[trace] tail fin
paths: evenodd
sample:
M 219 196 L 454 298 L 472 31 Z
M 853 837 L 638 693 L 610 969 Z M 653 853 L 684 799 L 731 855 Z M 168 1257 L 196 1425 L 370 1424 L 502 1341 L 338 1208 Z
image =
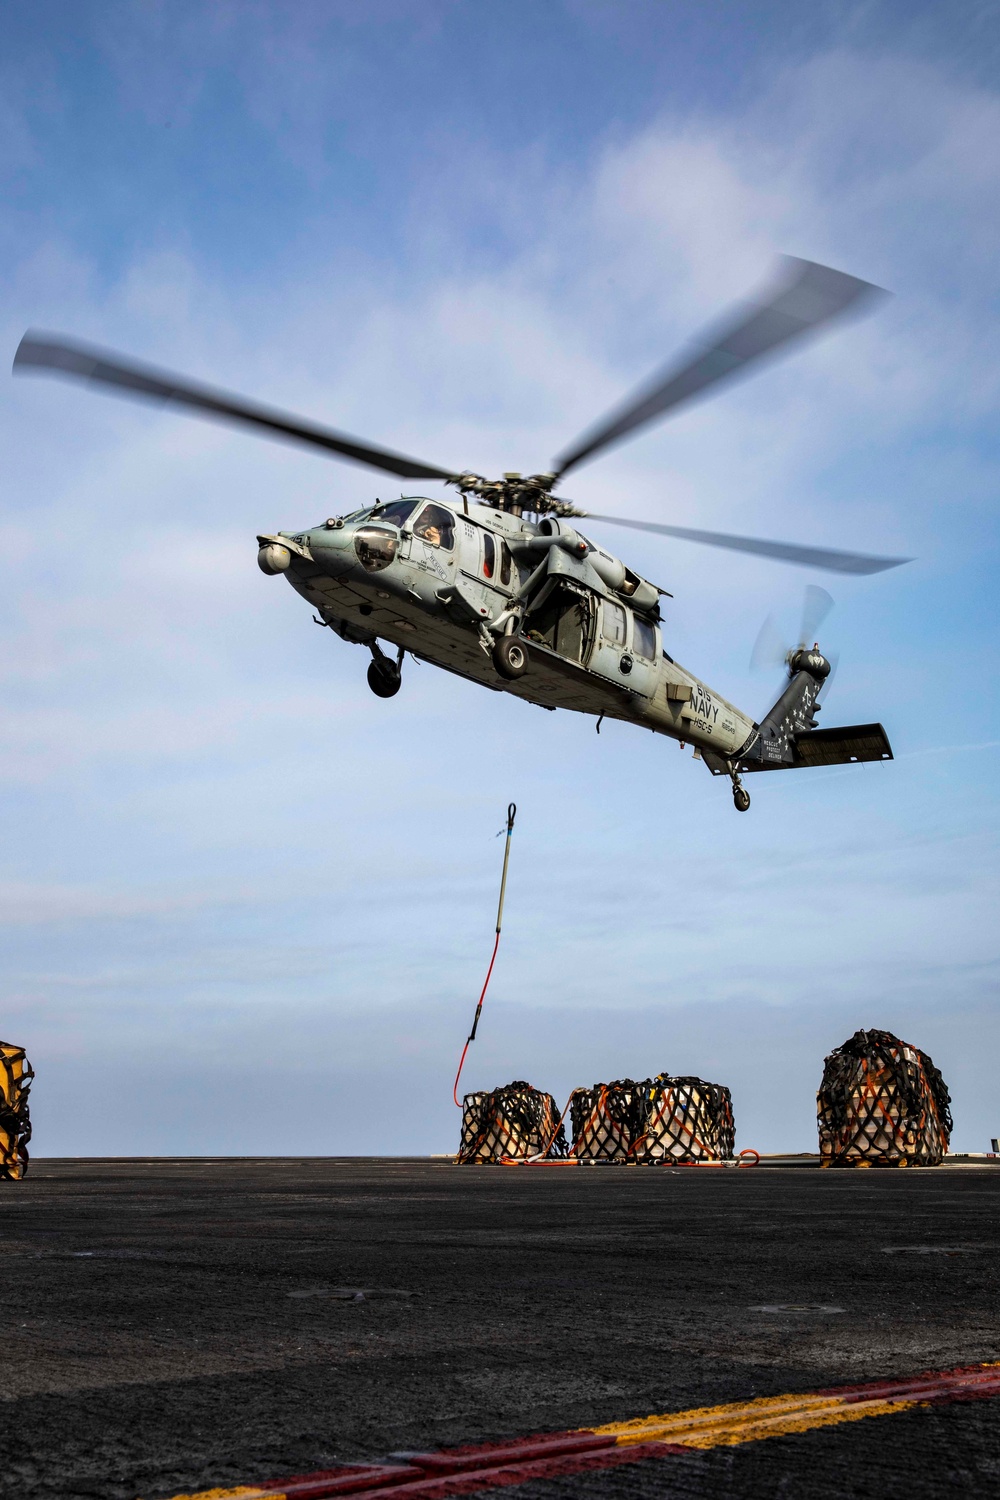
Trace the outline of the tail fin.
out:
M 796 754 L 796 736 L 805 734 L 815 727 L 814 709 L 819 691 L 828 672 L 828 666 L 821 676 L 805 669 L 794 673 L 782 694 L 760 724 L 757 739 L 741 761 L 741 769 L 754 770 L 789 768 L 799 763 Z

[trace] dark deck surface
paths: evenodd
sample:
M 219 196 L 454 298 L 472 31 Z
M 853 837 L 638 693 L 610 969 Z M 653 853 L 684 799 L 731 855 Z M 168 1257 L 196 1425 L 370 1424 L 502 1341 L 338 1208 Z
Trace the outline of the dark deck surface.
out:
M 131 1500 L 270 1478 L 391 1452 L 607 1421 L 1000 1358 L 1000 1166 L 893 1171 L 464 1168 L 429 1160 L 37 1160 L 23 1184 L 0 1184 L 0 1262 L 3 1272 L 1 1495 L 24 1500 L 95 1496 Z M 507 1491 L 522 1500 L 544 1496 L 837 1497 L 1000 1496 L 1000 1401 L 935 1407 Z M 354 1302 L 315 1293 L 340 1286 L 412 1292 Z M 793 1313 L 754 1311 L 777 1302 L 844 1309 Z

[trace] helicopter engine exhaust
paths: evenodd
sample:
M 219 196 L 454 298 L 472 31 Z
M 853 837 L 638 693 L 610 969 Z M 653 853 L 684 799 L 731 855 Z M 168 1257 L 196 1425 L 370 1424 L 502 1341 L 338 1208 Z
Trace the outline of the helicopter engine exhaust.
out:
M 659 591 L 656 586 L 636 574 L 618 559 L 595 547 L 588 556 L 589 564 L 608 587 L 629 600 L 635 608 L 642 610 L 655 610 L 659 602 Z
M 536 546 L 549 537 L 556 544 L 577 555 L 586 556 L 588 563 L 607 586 L 630 601 L 634 607 L 643 610 L 656 610 L 659 600 L 659 589 L 636 574 L 617 558 L 598 547 L 594 543 L 583 537 L 563 520 L 549 517 L 539 522 Z

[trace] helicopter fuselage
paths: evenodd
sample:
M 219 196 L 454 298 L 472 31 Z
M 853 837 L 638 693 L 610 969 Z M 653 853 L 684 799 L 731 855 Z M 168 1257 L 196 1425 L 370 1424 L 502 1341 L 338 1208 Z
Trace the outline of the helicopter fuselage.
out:
M 266 573 L 281 573 L 337 635 L 381 654 L 380 641 L 495 691 L 504 691 L 547 709 L 560 708 L 632 722 L 732 762 L 747 752 L 758 736 L 758 725 L 669 656 L 662 641 L 660 591 L 563 521 L 548 518 L 538 522 L 481 504 L 450 506 L 426 498 L 406 497 L 301 531 L 259 537 L 259 563 Z M 504 635 L 516 636 L 528 658 L 523 675 L 508 677 L 496 667 L 496 642 Z

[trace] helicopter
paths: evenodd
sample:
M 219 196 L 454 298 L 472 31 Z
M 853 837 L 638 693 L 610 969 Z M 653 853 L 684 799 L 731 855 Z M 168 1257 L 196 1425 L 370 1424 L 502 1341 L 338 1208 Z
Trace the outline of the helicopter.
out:
M 449 499 L 409 493 L 305 528 L 257 535 L 258 563 L 265 575 L 283 576 L 312 609 L 315 622 L 370 653 L 367 682 L 380 699 L 398 694 L 406 654 L 549 710 L 567 710 L 626 721 L 691 746 L 713 775 L 729 777 L 737 811 L 750 808 L 742 775 L 763 771 L 892 759 L 890 743 L 880 723 L 821 729 L 816 718 L 832 664 L 809 640 L 808 608 L 798 643 L 783 653 L 788 680 L 773 706 L 758 723 L 673 659 L 664 644 L 661 599 L 671 595 L 581 532 L 573 522 L 586 519 L 843 574 L 870 575 L 910 561 L 589 513 L 554 492 L 566 475 L 624 438 L 835 319 L 873 303 L 882 293 L 870 283 L 817 263 L 785 256 L 776 281 L 697 344 L 693 353 L 659 373 L 588 431 L 543 474 L 504 473 L 498 480 L 430 465 L 308 421 L 62 336 L 26 332 L 14 357 L 14 373 L 51 373 L 244 426 L 412 481 L 438 481 L 456 493 Z

